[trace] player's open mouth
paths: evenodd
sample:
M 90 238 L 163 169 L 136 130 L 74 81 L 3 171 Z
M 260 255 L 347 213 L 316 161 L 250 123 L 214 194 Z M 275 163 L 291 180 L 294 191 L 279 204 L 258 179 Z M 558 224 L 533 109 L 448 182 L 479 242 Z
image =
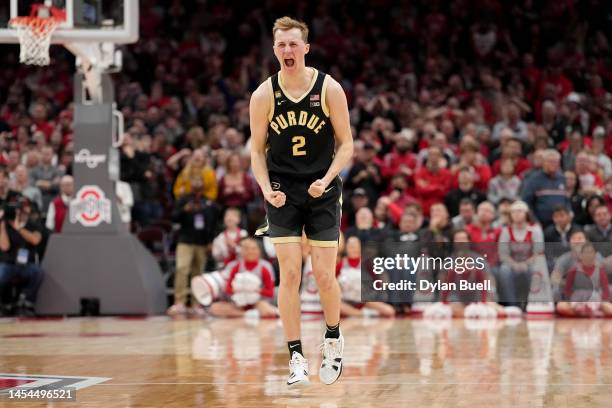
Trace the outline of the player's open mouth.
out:
M 287 59 L 284 59 L 284 62 L 285 66 L 289 67 L 293 67 L 295 63 L 295 60 L 291 58 Z

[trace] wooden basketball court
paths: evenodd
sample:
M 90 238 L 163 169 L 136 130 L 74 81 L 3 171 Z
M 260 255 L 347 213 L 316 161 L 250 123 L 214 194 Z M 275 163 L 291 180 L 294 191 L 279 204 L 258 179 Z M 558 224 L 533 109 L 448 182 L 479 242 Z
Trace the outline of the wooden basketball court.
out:
M 287 373 L 287 354 L 279 321 L 214 320 L 171 320 L 163 317 L 140 320 L 113 318 L 21 321 L 0 320 L 0 383 L 6 392 L 11 383 L 6 378 L 28 378 L 37 376 L 95 378 L 77 392 L 77 403 L 23 403 L 16 405 L 4 396 L 0 406 L 151 407 L 372 407 L 376 406 L 463 407 L 605 407 L 612 401 L 612 321 L 600 320 L 471 321 L 455 320 L 446 322 L 411 319 L 383 320 L 344 319 L 342 326 L 346 341 L 344 372 L 340 382 L 332 386 L 318 384 L 318 345 L 321 340 L 322 320 L 308 321 L 303 324 L 305 350 L 311 366 L 311 387 L 300 390 L 288 389 L 285 384 Z

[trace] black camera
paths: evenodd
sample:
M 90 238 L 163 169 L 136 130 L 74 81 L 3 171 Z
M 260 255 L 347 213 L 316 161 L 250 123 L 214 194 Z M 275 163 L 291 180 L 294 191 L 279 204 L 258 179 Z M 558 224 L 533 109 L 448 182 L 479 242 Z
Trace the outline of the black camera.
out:
M 17 210 L 21 209 L 23 204 L 22 200 L 18 200 L 16 201 L 12 201 L 5 204 L 4 210 L 4 214 L 3 218 L 6 220 L 11 221 L 15 219 L 17 215 Z

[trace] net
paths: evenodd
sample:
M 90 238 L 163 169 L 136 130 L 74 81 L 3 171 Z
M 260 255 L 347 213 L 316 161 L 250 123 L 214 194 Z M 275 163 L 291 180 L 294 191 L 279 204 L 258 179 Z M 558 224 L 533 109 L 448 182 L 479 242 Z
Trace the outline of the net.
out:
M 61 22 L 61 20 L 54 17 L 21 16 L 11 19 L 9 23 L 10 27 L 16 29 L 20 44 L 20 62 L 26 64 L 44 66 L 50 63 L 49 51 L 52 34 Z

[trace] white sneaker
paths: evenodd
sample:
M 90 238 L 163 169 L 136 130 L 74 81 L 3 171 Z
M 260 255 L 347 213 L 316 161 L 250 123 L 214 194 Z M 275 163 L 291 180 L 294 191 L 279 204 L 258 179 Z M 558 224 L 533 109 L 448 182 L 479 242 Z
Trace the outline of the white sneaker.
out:
M 380 317 L 380 313 L 376 310 L 365 307 L 362 309 L 363 317 L 366 318 L 371 318 Z
M 325 338 L 321 347 L 323 355 L 323 360 L 319 372 L 319 376 L 322 383 L 329 385 L 334 383 L 340 376 L 342 372 L 342 360 L 344 344 L 344 339 L 341 333 L 338 339 L 329 338 Z
M 289 367 L 290 373 L 287 383 L 287 385 L 295 387 L 309 385 L 310 383 L 308 376 L 308 363 L 306 359 L 300 354 L 298 352 L 294 351 L 291 359 L 289 363 Z

